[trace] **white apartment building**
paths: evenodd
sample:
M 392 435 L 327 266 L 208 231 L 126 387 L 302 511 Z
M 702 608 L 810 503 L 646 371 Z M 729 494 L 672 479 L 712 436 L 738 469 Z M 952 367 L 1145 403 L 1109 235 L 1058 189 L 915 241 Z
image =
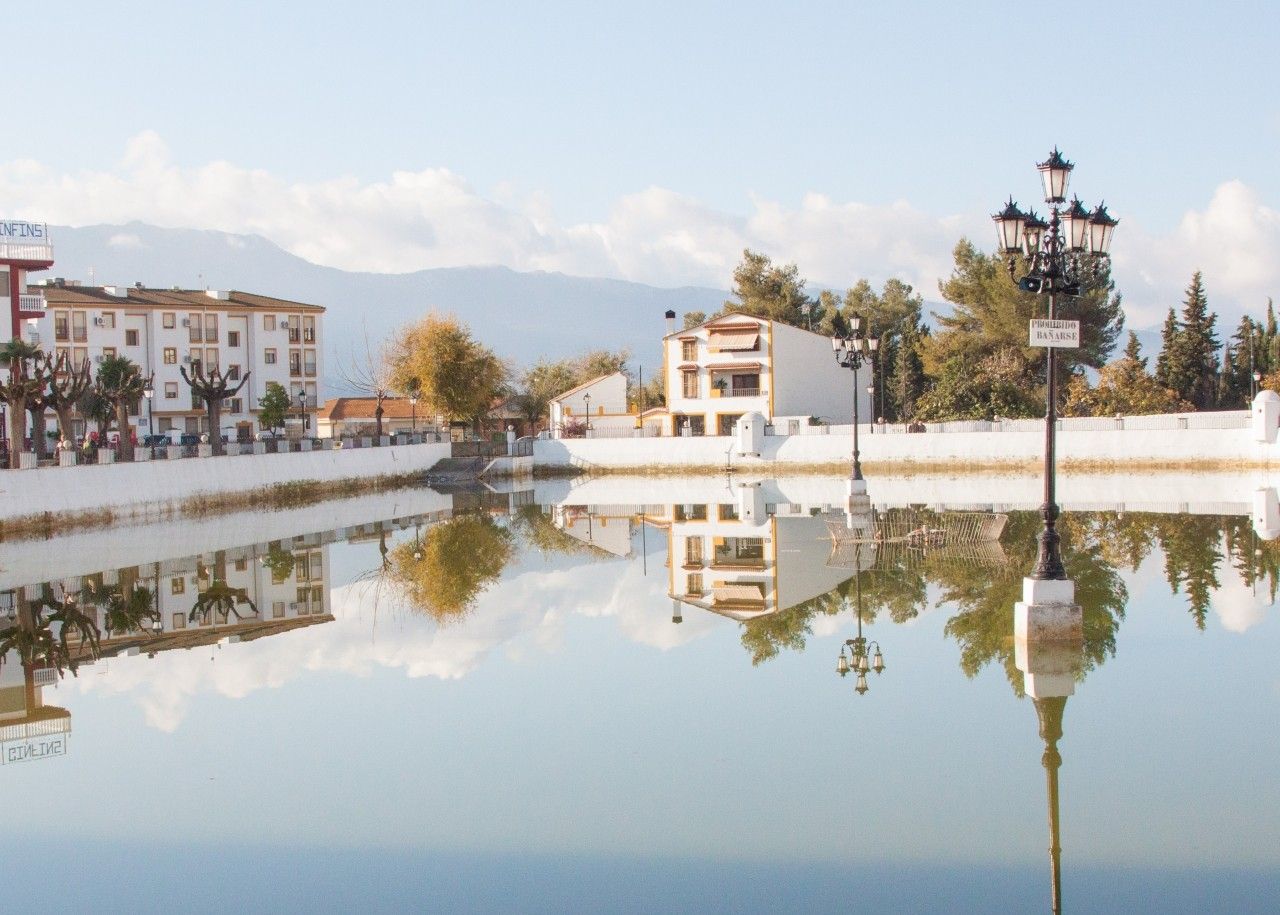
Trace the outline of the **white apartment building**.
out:
M 681 616 L 680 605 L 696 607 L 742 622 L 783 611 L 832 590 L 851 576 L 853 570 L 827 565 L 827 552 L 813 549 L 813 544 L 829 537 L 825 517 L 812 512 L 825 506 L 790 504 L 766 505 L 760 487 L 748 484 L 737 489 L 734 500 L 704 503 L 670 505 L 665 517 L 653 516 L 649 522 L 667 526 L 668 542 L 669 593 L 675 604 L 675 617 Z
M 138 364 L 146 376 L 154 373 L 154 396 L 142 404 L 133 422 L 139 436 L 171 430 L 207 433 L 207 416 L 180 375 L 180 368 L 198 362 L 230 372 L 233 378 L 252 373 L 247 384 L 235 397 L 224 402 L 222 434 L 249 439 L 258 428 L 256 416 L 268 382 L 279 382 L 290 394 L 292 416 L 305 415 L 305 426 L 313 432 L 323 370 L 322 351 L 323 307 L 238 291 L 159 289 L 113 286 L 87 287 L 57 279 L 31 285 L 29 292 L 43 297 L 43 312 L 26 335 L 48 351 L 68 354 L 76 365 L 88 358 L 92 369 L 108 355 L 123 355 Z
M 776 321 L 742 314 L 727 314 L 682 331 L 674 330 L 674 312 L 667 313 L 668 332 L 663 339 L 668 435 L 732 435 L 735 421 L 746 413 L 761 413 L 779 434 L 794 434 L 813 417 L 832 424 L 850 424 L 856 389 L 862 423 L 872 421 L 871 399 L 866 390 L 873 376 L 869 364 L 855 373 L 841 367 L 835 362 L 830 338 Z

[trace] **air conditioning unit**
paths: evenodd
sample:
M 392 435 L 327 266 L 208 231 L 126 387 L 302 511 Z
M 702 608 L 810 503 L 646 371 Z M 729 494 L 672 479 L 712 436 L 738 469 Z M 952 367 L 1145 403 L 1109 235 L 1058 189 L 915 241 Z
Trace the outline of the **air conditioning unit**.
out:
M 182 358 L 182 362 L 185 364 L 191 364 L 192 360 L 191 355 L 184 355 Z
M 101 354 L 97 354 L 94 358 L 95 363 L 99 363 L 100 364 L 104 362 L 105 356 Z
M 93 319 L 94 325 L 101 327 L 106 325 L 105 318 L 98 316 Z
M 184 318 L 181 322 L 181 326 L 185 328 L 190 326 L 190 319 Z

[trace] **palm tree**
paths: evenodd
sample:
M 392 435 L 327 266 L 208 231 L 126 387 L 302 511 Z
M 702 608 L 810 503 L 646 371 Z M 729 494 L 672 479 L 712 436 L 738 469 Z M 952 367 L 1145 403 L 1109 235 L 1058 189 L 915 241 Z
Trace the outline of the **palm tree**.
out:
M 151 382 L 151 378 L 144 378 L 138 365 L 126 357 L 116 355 L 105 357 L 97 372 L 97 387 L 113 407 L 120 436 L 119 460 L 126 462 L 132 460 L 132 450 L 129 446 L 129 429 L 128 414 L 131 407 L 136 407 L 144 392 Z
M 88 646 L 91 656 L 95 658 L 100 656 L 99 632 L 96 621 L 78 608 L 74 595 L 67 593 L 60 602 L 53 597 L 51 584 L 46 583 L 39 598 L 32 600 L 26 598 L 22 589 L 15 593 L 15 616 L 13 625 L 0 633 L 0 665 L 11 650 L 16 652 L 23 665 L 40 666 L 50 665 L 60 674 L 67 670 L 76 674 L 79 663 L 70 650 L 69 637 L 76 633 L 82 646 Z M 54 624 L 57 624 L 58 635 L 54 636 Z
M 43 388 L 43 382 L 33 370 L 33 362 L 40 352 L 39 348 L 17 337 L 0 346 L 0 367 L 8 368 L 10 375 L 8 383 L 0 383 L 0 398 L 7 402 L 9 408 L 10 468 L 16 469 L 20 463 L 20 453 L 25 450 L 26 426 L 26 412 L 29 401 L 38 396 Z
M 108 633 L 126 633 L 140 630 L 148 632 L 160 617 L 151 590 L 138 585 L 137 568 L 121 571 L 119 585 L 104 585 L 101 575 L 94 576 L 81 592 L 82 603 L 102 608 L 104 616 L 104 627 Z

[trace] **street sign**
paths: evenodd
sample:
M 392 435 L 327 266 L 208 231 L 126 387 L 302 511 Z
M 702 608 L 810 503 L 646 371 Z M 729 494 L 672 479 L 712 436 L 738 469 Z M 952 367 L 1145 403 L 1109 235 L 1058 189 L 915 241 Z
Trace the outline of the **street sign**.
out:
M 1079 335 L 1079 321 L 1066 320 L 1032 319 L 1030 323 L 1029 344 L 1034 347 L 1078 348 L 1080 344 Z

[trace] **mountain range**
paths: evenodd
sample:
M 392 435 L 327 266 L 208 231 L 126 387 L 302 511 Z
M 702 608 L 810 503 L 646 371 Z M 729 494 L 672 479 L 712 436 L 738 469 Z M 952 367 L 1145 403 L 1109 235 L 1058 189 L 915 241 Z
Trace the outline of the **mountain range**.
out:
M 523 367 L 543 357 L 558 358 L 593 349 L 630 349 L 634 364 L 655 369 L 660 361 L 660 338 L 665 332 L 664 311 L 716 311 L 730 295 L 726 290 L 698 287 L 664 288 L 614 279 L 576 277 L 559 273 L 515 271 L 498 265 L 434 269 L 402 274 L 354 272 L 317 265 L 286 251 L 264 237 L 205 230 L 162 228 L 141 223 L 78 227 L 49 227 L 57 261 L 48 275 L 91 284 L 142 285 L 154 288 L 235 289 L 325 306 L 326 357 L 332 376 L 335 358 L 345 361 L 353 349 L 362 348 L 365 332 L 374 346 L 398 327 L 434 310 L 457 315 L 485 345 Z
M 221 231 L 163 228 L 137 222 L 127 224 L 50 228 L 57 261 L 48 275 L 95 284 L 242 290 L 326 306 L 324 333 L 330 391 L 334 390 L 336 366 L 362 347 L 365 333 L 374 346 L 401 326 L 433 310 L 458 315 L 481 341 L 522 368 L 542 358 L 560 358 L 593 349 L 629 349 L 633 366 L 656 371 L 661 361 L 660 338 L 665 332 L 664 312 L 715 311 L 731 296 L 728 290 L 705 287 L 665 288 L 617 279 L 581 277 L 545 272 L 521 272 L 497 265 L 430 269 L 401 274 L 347 271 L 318 265 L 290 253 L 260 235 L 226 233 Z M 1152 366 L 1161 344 L 1158 330 L 1139 330 L 1138 335 Z M 925 300 L 925 322 L 932 324 L 930 312 L 949 313 L 948 304 Z M 1122 336 L 1113 359 L 1125 344 Z

